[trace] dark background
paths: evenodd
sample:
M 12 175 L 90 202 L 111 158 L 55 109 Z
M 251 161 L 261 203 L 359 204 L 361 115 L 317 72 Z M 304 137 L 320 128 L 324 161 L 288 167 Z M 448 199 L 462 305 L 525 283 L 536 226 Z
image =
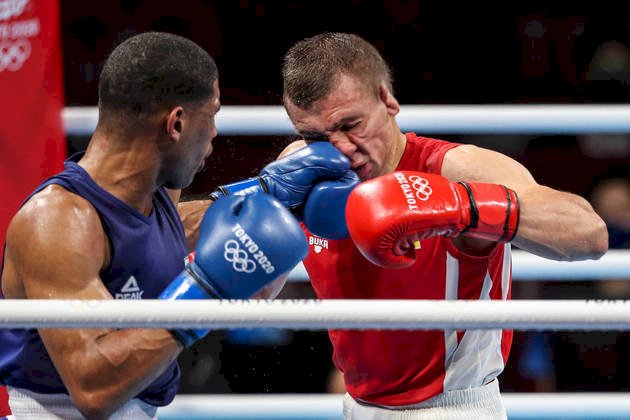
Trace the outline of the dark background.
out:
M 627 102 L 630 97 L 630 18 L 621 2 L 589 2 L 580 6 L 567 2 L 499 2 L 492 6 L 477 2 L 403 1 L 291 1 L 251 0 L 109 1 L 61 0 L 66 100 L 68 106 L 96 106 L 98 72 L 109 50 L 131 35 L 149 30 L 161 30 L 185 35 L 203 46 L 218 62 L 223 105 L 280 105 L 281 89 L 280 68 L 283 54 L 296 40 L 324 31 L 356 32 L 374 44 L 392 66 L 395 93 L 401 104 L 439 104 Z M 180 357 L 186 374 L 181 392 L 324 392 L 331 367 L 329 342 L 324 332 L 259 330 L 252 333 L 220 330 Z M 627 387 L 627 369 L 621 363 L 626 335 L 618 333 L 586 334 L 518 332 L 503 382 L 503 390 L 621 389 Z M 540 136 L 532 135 L 463 135 L 431 133 L 435 137 L 476 144 L 506 153 L 526 165 L 540 183 L 589 197 L 601 180 L 616 177 L 627 178 L 630 159 L 630 141 L 627 135 Z M 215 151 L 207 166 L 185 193 L 190 197 L 201 196 L 222 183 L 253 175 L 291 140 L 287 137 L 222 137 L 214 139 Z M 604 294 L 599 282 L 564 283 L 554 282 L 514 282 L 513 298 L 596 298 Z M 289 285 L 280 297 L 314 297 L 308 283 Z M 84 148 L 88 137 L 69 137 L 69 152 Z M 625 288 L 608 298 L 627 298 Z
M 115 45 L 129 36 L 147 30 L 164 30 L 189 37 L 207 49 L 216 60 L 221 73 L 220 80 L 223 105 L 281 105 L 280 66 L 284 52 L 297 40 L 326 30 L 355 32 L 375 44 L 392 67 L 395 93 L 401 104 L 437 104 L 625 102 L 630 96 L 630 53 L 624 58 L 623 68 L 594 75 L 590 64 L 602 43 L 613 40 L 625 45 L 630 39 L 630 20 L 618 6 L 606 7 L 606 3 L 580 7 L 544 2 L 493 6 L 421 1 L 295 1 L 281 2 L 265 0 L 237 1 L 182 0 L 173 4 L 138 0 L 98 2 L 62 0 L 62 23 L 67 105 L 72 106 L 96 105 L 98 72 L 107 54 Z M 540 182 L 581 194 L 589 194 L 592 179 L 625 172 L 629 153 L 627 143 L 608 146 L 624 149 L 622 154 L 614 152 L 606 160 L 584 161 L 581 146 L 575 137 L 553 136 L 454 136 L 444 132 L 440 137 L 475 143 L 505 152 L 527 164 Z M 215 141 L 216 151 L 208 169 L 188 191 L 197 194 L 239 176 L 252 175 L 288 142 L 287 138 L 219 136 Z M 574 167 L 575 162 L 591 169 L 572 174 L 564 173 L 564 167 Z M 84 139 L 70 139 L 72 148 L 82 148 Z

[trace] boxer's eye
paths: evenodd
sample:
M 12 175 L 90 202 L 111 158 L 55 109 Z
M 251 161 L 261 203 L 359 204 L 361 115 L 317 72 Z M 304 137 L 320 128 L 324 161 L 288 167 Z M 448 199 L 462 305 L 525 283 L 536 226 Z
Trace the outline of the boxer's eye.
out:
M 300 133 L 300 135 L 305 142 L 308 143 L 318 142 L 323 141 L 328 142 L 329 140 L 328 136 L 322 133 L 314 132 L 304 132 Z
M 341 127 L 340 126 L 340 131 L 345 132 L 351 131 L 351 130 L 359 125 L 359 122 L 354 122 L 356 123 L 346 124 Z

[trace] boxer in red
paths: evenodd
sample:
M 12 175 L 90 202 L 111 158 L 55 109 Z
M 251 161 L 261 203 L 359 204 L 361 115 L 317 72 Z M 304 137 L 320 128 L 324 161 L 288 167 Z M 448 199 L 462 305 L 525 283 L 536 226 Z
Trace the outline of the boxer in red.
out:
M 283 155 L 316 141 L 328 141 L 347 157 L 362 184 L 338 181 L 315 185 L 306 202 L 304 217 L 309 217 L 306 231 L 311 248 L 304 264 L 319 299 L 510 299 L 511 278 L 511 244 L 540 256 L 558 260 L 597 259 L 607 251 L 606 225 L 583 198 L 538 184 L 526 168 L 505 155 L 471 145 L 449 142 L 401 132 L 395 119 L 401 108 L 393 93 L 389 68 L 377 50 L 358 36 L 341 33 L 324 33 L 295 43 L 286 54 L 283 65 L 284 105 L 295 129 L 302 139 L 288 146 Z M 343 374 L 347 392 L 344 402 L 345 419 L 506 419 L 497 379 L 503 369 L 510 350 L 512 331 L 498 329 L 479 331 L 454 330 L 416 331 L 330 330 L 335 364 Z

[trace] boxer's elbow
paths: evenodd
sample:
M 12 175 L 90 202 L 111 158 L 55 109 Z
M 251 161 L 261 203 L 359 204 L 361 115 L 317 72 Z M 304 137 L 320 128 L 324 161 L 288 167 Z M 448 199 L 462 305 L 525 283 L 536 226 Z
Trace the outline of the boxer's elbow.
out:
M 97 420 L 104 419 L 108 419 L 117 408 L 116 404 L 111 399 L 104 397 L 103 393 L 97 392 L 92 392 L 81 390 L 76 390 L 70 393 L 74 405 L 86 419 L 93 419 Z
M 574 249 L 575 253 L 570 260 L 591 259 L 595 260 L 600 258 L 608 251 L 609 243 L 608 230 L 606 224 L 600 216 L 595 213 L 589 203 L 582 199 L 582 204 L 584 209 L 584 213 L 579 219 L 579 223 L 573 224 L 573 229 L 575 229 L 576 239 L 574 243 L 576 244 Z
M 594 231 L 593 235 L 590 241 L 591 249 L 591 259 L 599 259 L 608 251 L 609 247 L 609 241 L 608 230 L 603 220 L 599 219 L 595 224 L 593 229 Z

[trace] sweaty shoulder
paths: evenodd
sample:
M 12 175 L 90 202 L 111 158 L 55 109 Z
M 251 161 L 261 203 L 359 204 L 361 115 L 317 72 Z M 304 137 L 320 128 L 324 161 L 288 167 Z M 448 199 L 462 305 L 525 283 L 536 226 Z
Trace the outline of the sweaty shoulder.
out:
M 57 185 L 51 185 L 34 195 L 19 210 L 11 222 L 7 233 L 5 263 L 9 269 L 6 274 L 12 271 L 19 278 L 38 277 L 44 271 L 81 261 L 80 265 L 91 265 L 97 271 L 106 265 L 107 251 L 105 236 L 97 211 L 87 200 Z M 3 274 L 3 283 L 8 280 Z M 3 284 L 3 289 L 8 285 Z
M 418 136 L 413 133 L 406 133 L 406 148 L 396 170 L 412 170 L 424 172 L 440 174 L 442 169 L 442 163 L 447 152 L 461 145 L 461 143 L 447 141 L 433 138 Z
M 40 230 L 45 227 L 53 228 L 55 223 L 65 223 L 71 221 L 74 223 L 84 220 L 89 221 L 95 218 L 98 222 L 98 215 L 92 205 L 85 199 L 73 193 L 58 185 L 50 185 L 41 191 L 32 196 L 20 209 L 12 221 L 10 231 L 12 231 L 16 228 L 27 230 Z M 55 229 L 45 230 L 52 233 L 56 230 Z M 45 233 L 43 230 L 38 233 Z

